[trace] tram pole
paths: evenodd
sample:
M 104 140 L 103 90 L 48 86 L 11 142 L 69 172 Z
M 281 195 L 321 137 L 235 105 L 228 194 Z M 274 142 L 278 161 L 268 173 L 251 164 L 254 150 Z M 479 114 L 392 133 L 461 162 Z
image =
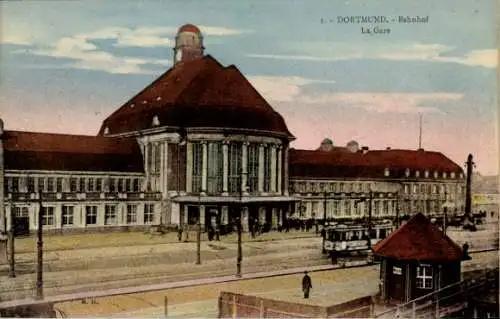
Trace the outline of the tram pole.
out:
M 39 202 L 38 225 L 38 231 L 37 254 L 37 271 L 36 294 L 36 299 L 40 300 L 44 298 L 43 293 L 43 235 L 42 237 L 43 231 L 43 214 L 42 197 L 42 193 L 43 192 L 39 191 Z

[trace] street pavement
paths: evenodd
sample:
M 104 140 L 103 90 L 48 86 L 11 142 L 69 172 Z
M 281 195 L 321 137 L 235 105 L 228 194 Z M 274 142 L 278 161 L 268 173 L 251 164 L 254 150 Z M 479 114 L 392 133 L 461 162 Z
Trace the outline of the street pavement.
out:
M 163 282 L 173 282 L 188 279 L 214 277 L 235 274 L 237 247 L 234 236 L 223 237 L 221 241 L 201 242 L 201 255 L 202 265 L 195 265 L 196 255 L 196 242 L 178 242 L 172 234 L 166 234 L 163 240 L 168 242 L 160 242 L 152 237 L 152 243 L 147 244 L 148 234 L 136 233 L 105 234 L 87 235 L 88 242 L 84 244 L 82 235 L 73 235 L 66 238 L 79 244 L 72 249 L 67 249 L 68 243 L 60 240 L 66 236 L 49 237 L 47 246 L 52 249 L 44 253 L 44 278 L 45 292 L 46 296 L 125 287 Z M 321 239 L 312 232 L 293 232 L 287 233 L 268 233 L 251 240 L 246 233 L 243 243 L 243 273 L 266 271 L 304 266 L 326 265 L 331 262 L 321 254 Z M 8 278 L 8 266 L 0 267 L 0 299 L 5 300 L 33 297 L 35 284 L 35 253 L 21 252 L 16 255 L 18 277 Z M 498 243 L 498 230 L 493 228 L 473 233 L 452 229 L 448 229 L 448 235 L 459 243 L 468 241 L 471 251 L 478 247 L 486 248 Z M 129 246 L 118 245 L 120 239 Z M 135 245 L 130 244 L 133 238 L 139 242 Z
M 72 317 L 159 317 L 165 314 L 164 300 L 167 296 L 168 303 L 167 310 L 168 316 L 176 318 L 217 317 L 218 298 L 220 291 L 227 291 L 257 295 L 268 296 L 274 298 L 314 304 L 336 303 L 362 296 L 376 294 L 378 290 L 379 265 L 321 271 L 314 272 L 312 268 L 309 268 L 313 284 L 313 288 L 310 301 L 302 299 L 300 286 L 303 274 L 297 269 L 297 274 L 228 282 L 217 282 L 217 278 L 213 278 L 213 284 L 204 279 L 204 285 L 176 288 L 154 291 L 98 298 L 92 303 L 83 304 L 79 301 L 63 302 L 55 306 L 67 316 Z M 464 272 L 482 267 L 498 267 L 498 251 L 474 253 L 472 260 L 463 262 L 462 268 Z

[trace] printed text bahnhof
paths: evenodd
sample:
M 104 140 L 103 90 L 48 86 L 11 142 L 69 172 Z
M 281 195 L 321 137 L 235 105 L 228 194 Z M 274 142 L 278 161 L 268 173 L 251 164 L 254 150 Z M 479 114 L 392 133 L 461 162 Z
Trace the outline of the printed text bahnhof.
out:
M 386 16 L 380 15 L 382 16 L 337 16 L 336 22 L 343 24 L 352 24 L 383 23 L 429 23 L 429 16 Z M 322 18 L 322 23 L 329 22 L 334 22 L 331 20 L 328 21 Z

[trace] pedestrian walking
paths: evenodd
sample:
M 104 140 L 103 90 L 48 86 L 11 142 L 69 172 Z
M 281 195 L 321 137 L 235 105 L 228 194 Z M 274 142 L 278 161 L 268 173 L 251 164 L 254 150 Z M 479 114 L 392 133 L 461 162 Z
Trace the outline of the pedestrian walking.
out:
M 312 290 L 312 281 L 306 270 L 304 273 L 304 276 L 302 280 L 302 289 L 304 294 L 304 298 L 307 299 L 309 298 L 310 290 L 311 288 Z

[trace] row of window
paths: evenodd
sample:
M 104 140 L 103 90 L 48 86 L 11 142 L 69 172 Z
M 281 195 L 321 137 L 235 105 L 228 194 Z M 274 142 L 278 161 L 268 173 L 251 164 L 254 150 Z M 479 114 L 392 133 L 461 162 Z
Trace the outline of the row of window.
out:
M 366 202 L 355 204 L 350 200 L 339 201 L 341 200 L 326 201 L 326 212 L 327 216 L 340 216 L 342 212 L 344 216 L 358 215 L 359 216 L 368 214 L 369 210 L 369 203 Z M 375 216 L 389 214 L 396 211 L 397 207 L 397 202 L 394 200 L 390 201 L 384 200 L 374 200 L 372 203 L 372 214 Z M 311 216 L 322 216 L 324 212 L 322 207 L 320 210 L 320 202 L 312 202 L 310 206 L 311 208 Z M 298 208 L 301 215 L 306 211 L 308 206 L 304 203 L 300 203 Z
M 327 183 L 309 182 L 294 182 L 293 185 L 293 191 L 296 193 L 311 193 L 330 192 L 334 193 L 351 192 L 369 192 L 370 190 L 371 183 L 365 183 L 359 182 L 355 183 L 343 182 L 331 182 Z
M 450 172 L 448 175 L 448 172 L 443 172 L 440 174 L 436 171 L 433 172 L 433 176 L 436 180 L 437 179 L 441 176 L 441 178 L 445 179 L 449 178 L 454 179 L 458 177 L 461 179 L 465 178 L 463 173 L 458 174 L 454 172 Z M 409 168 L 408 167 L 405 171 L 405 176 L 409 178 L 412 174 Z M 421 173 L 419 170 L 415 170 L 414 173 L 414 177 L 417 178 L 421 177 Z M 428 178 L 429 178 L 430 174 L 431 173 L 427 170 L 426 169 L 423 173 L 423 177 Z M 390 169 L 386 168 L 384 176 L 389 176 L 389 170 Z
M 204 163 L 203 148 L 206 147 L 207 157 L 206 170 L 207 168 L 207 179 L 206 192 L 211 193 L 221 193 L 223 189 L 223 152 L 221 143 L 192 143 L 192 188 L 193 192 L 198 192 L 203 191 L 202 179 Z M 278 174 L 272 174 L 273 167 L 271 149 L 270 147 L 263 147 L 262 162 L 260 160 L 260 144 L 252 143 L 247 146 L 246 163 L 246 170 L 245 174 L 247 178 L 246 192 L 254 193 L 259 191 L 259 167 L 262 165 L 264 174 L 263 179 L 263 192 L 270 192 L 272 189 L 272 184 L 277 185 L 278 178 Z M 228 193 L 237 193 L 241 191 L 243 170 L 243 143 L 232 143 L 228 145 Z M 275 171 L 280 160 L 276 157 Z
M 109 178 L 87 177 L 7 177 L 4 185 L 6 193 L 17 192 L 22 192 L 26 191 L 32 193 L 41 191 L 44 192 L 101 192 L 105 191 L 114 192 L 140 192 L 140 180 L 137 178 Z
M 61 226 L 67 226 L 74 225 L 74 205 L 62 205 Z M 97 212 L 98 206 L 94 205 L 86 205 L 83 218 L 85 222 L 85 225 L 97 225 Z M 118 224 L 116 205 L 105 205 L 104 220 L 104 225 L 114 225 Z M 55 226 L 55 207 L 51 206 L 44 206 L 42 209 L 42 225 L 49 226 Z M 128 204 L 126 207 L 126 224 L 133 224 L 137 223 L 137 211 L 138 205 L 132 204 Z M 154 204 L 144 204 L 144 224 L 150 224 L 154 222 Z M 29 217 L 28 207 L 16 207 L 14 209 L 14 213 L 16 217 Z
M 416 194 L 416 193 L 439 194 L 445 194 L 452 195 L 457 189 L 461 193 L 465 193 L 465 188 L 463 185 L 459 186 L 460 185 L 426 184 L 412 184 L 410 185 L 405 183 L 404 188 L 404 193 L 409 194 L 411 188 L 411 193 Z

